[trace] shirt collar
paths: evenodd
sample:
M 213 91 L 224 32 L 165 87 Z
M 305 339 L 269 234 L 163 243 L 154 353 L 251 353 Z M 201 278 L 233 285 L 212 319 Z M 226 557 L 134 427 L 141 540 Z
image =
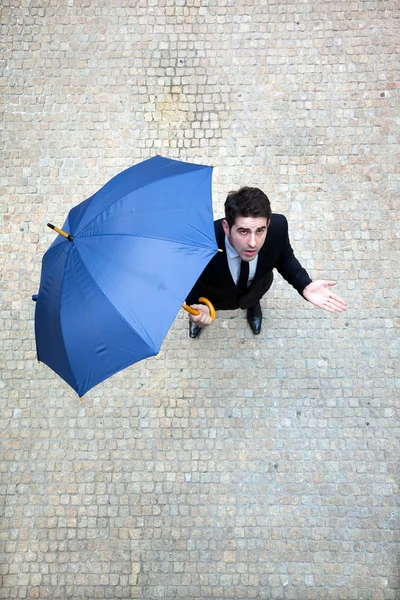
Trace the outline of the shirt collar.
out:
M 240 257 L 239 256 L 237 252 L 230 243 L 227 236 L 225 236 L 225 245 L 228 256 L 232 259 Z

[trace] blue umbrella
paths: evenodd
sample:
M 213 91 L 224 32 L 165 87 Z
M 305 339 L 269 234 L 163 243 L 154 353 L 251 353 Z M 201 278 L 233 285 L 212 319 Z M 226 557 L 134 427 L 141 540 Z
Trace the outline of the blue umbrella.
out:
M 58 236 L 43 257 L 41 277 L 35 312 L 35 332 L 38 361 L 45 363 L 61 377 L 81 396 L 98 383 L 136 362 L 158 353 L 163 340 L 187 295 L 205 267 L 218 250 L 214 233 L 211 188 L 212 167 L 193 164 L 156 156 L 125 170 L 112 179 L 94 195 L 71 210 Z

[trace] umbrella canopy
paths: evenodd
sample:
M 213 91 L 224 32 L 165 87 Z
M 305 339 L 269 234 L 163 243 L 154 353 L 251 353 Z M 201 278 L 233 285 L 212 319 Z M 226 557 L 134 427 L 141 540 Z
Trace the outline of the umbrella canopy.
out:
M 43 257 L 41 278 L 35 313 L 35 334 L 38 360 L 45 363 L 59 375 L 81 396 L 94 386 L 127 366 L 158 353 L 163 340 L 182 303 L 205 267 L 218 250 L 214 233 L 211 188 L 212 167 L 193 164 L 156 156 L 124 171 L 112 179 L 94 195 L 71 210 L 62 228 L 70 238 L 59 235 Z

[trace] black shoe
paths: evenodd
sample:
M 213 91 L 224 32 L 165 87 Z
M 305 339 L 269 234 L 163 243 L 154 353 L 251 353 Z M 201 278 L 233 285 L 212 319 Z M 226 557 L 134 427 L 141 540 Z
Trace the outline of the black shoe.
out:
M 258 302 L 247 309 L 247 319 L 249 324 L 252 331 L 255 335 L 259 334 L 261 330 L 262 316 L 262 312 L 260 302 Z
M 189 334 L 190 338 L 194 339 L 198 337 L 201 331 L 201 328 L 199 327 L 194 323 L 190 320 L 189 321 Z

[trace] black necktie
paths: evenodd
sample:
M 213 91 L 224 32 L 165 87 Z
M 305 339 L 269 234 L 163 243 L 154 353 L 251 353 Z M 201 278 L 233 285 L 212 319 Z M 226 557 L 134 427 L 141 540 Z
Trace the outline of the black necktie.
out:
M 247 292 L 247 288 L 249 273 L 249 262 L 241 260 L 240 267 L 239 280 L 238 278 L 237 286 L 239 290 L 243 295 Z

